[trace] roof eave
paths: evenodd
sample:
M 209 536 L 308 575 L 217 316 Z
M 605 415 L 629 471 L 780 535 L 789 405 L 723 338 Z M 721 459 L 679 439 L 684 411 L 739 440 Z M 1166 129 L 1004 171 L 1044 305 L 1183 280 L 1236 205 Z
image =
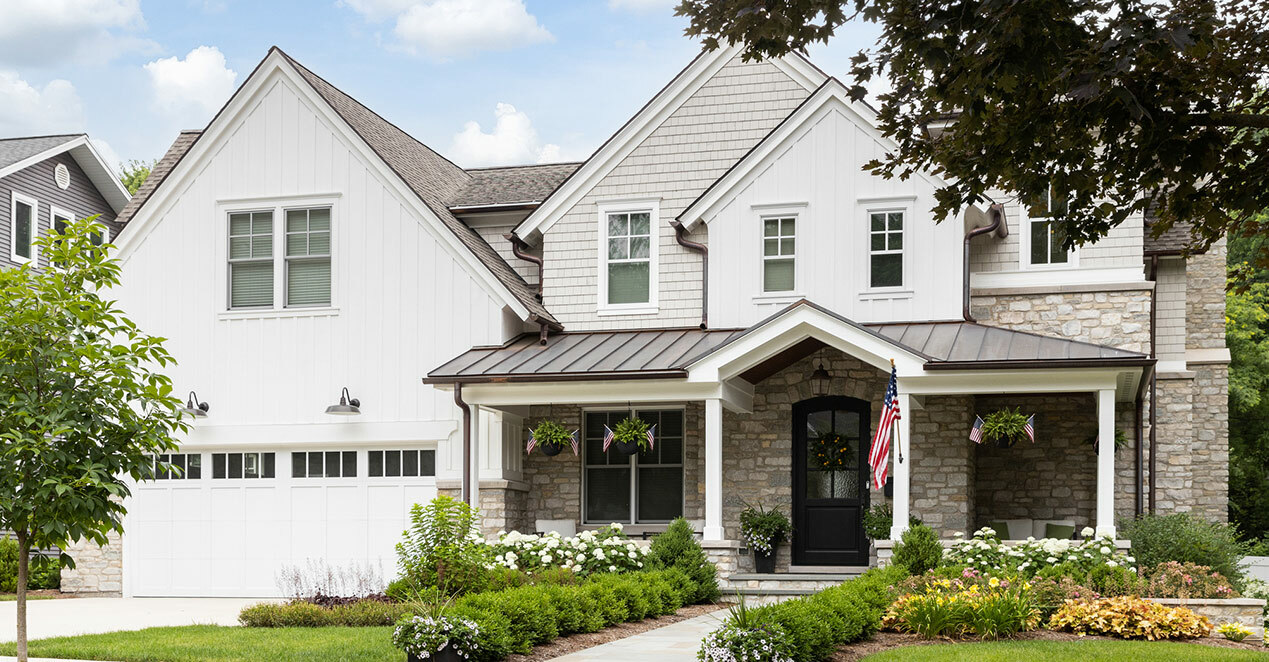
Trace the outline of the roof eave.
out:
M 1131 368 L 1155 366 L 1157 359 L 1146 357 L 1123 357 L 1121 358 L 1052 359 L 1002 360 L 994 361 L 928 361 L 924 367 L 926 371 L 977 370 L 1057 369 L 1116 368 Z
M 547 373 L 457 376 L 430 375 L 422 379 L 424 384 L 435 385 L 445 384 L 516 383 L 569 382 L 607 380 L 636 380 L 686 378 L 688 373 L 685 369 L 668 370 L 634 371 L 618 371 L 575 373 Z

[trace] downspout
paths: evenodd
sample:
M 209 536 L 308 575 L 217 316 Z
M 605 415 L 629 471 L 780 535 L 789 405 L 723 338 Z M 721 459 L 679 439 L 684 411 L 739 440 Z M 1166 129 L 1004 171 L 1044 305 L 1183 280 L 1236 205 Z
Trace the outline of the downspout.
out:
M 535 256 L 525 251 L 528 247 L 526 242 L 513 233 L 509 233 L 502 236 L 511 244 L 513 254 L 518 258 L 529 262 L 536 265 L 538 278 L 535 296 L 538 301 L 542 301 L 543 295 L 544 261 L 542 257 Z
M 1156 511 L 1157 459 L 1157 369 L 1151 373 L 1150 394 L 1150 409 L 1149 456 L 1148 462 L 1149 472 L 1148 512 L 1153 515 Z M 1151 255 L 1149 280 L 1154 284 L 1155 288 L 1152 293 L 1149 326 L 1150 348 L 1150 358 L 1157 358 L 1156 350 L 1157 328 L 1157 306 L 1158 292 L 1157 273 L 1159 261 L 1158 255 Z
M 702 243 L 690 241 L 686 237 L 688 231 L 682 223 L 674 219 L 669 223 L 674 229 L 677 243 L 687 249 L 700 253 L 702 257 L 702 311 L 700 329 L 708 329 L 708 299 L 709 293 L 708 258 L 708 247 Z
M 989 225 L 971 230 L 965 235 L 963 243 L 963 319 L 967 322 L 975 322 L 971 312 L 970 262 L 971 246 L 971 240 L 978 236 L 994 232 L 1000 228 L 1004 216 L 1002 204 L 996 203 L 989 206 L 988 213 L 992 220 Z
M 462 462 L 463 472 L 461 484 L 461 499 L 469 505 L 476 505 L 471 503 L 472 488 L 471 483 L 471 407 L 462 399 L 462 382 L 454 382 L 454 402 L 462 411 L 462 418 L 463 458 Z

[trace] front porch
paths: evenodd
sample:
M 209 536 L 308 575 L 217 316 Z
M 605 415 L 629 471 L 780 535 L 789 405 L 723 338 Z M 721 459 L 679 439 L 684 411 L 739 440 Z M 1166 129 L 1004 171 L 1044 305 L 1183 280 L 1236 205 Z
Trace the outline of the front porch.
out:
M 1061 363 L 973 366 L 964 362 L 935 367 L 927 349 L 939 329 L 927 329 L 918 349 L 809 305 L 792 309 L 745 332 L 678 331 L 645 333 L 700 334 L 705 351 L 678 358 L 684 375 L 640 379 L 606 374 L 587 379 L 519 380 L 460 381 L 460 397 L 474 409 L 474 432 L 489 438 L 496 427 L 498 446 L 473 444 L 471 495 L 483 506 L 488 534 L 501 530 L 539 531 L 565 524 L 580 530 L 622 520 L 633 534 L 657 531 L 674 515 L 691 520 L 723 573 L 744 589 L 752 587 L 753 562 L 740 539 L 739 514 L 748 504 L 779 508 L 795 521 L 794 539 L 778 551 L 777 569 L 796 591 L 849 576 L 877 560 L 862 530 L 862 514 L 872 504 L 889 500 L 895 513 L 891 538 L 901 535 L 911 513 L 947 538 L 1003 520 L 1063 520 L 1113 533 L 1116 516 L 1132 514 L 1135 476 L 1130 453 L 1105 443 L 1095 452 L 1089 438 L 1113 439 L 1116 426 L 1131 430 L 1137 383 L 1146 364 L 1139 355 L 1073 359 L 1066 345 Z M 794 417 L 800 405 L 823 397 L 809 377 L 821 365 L 832 375 L 826 393 L 866 412 L 863 431 L 847 435 L 859 459 L 853 466 L 827 471 L 806 460 L 810 419 Z M 892 496 L 868 488 L 867 452 L 887 382 L 890 357 L 896 359 L 902 415 L 891 454 Z M 1007 406 L 1036 414 L 1037 442 L 1004 449 L 973 444 L 968 437 L 974 418 Z M 658 423 L 657 451 L 629 457 L 602 452 L 602 424 L 633 414 Z M 523 454 L 526 431 L 548 419 L 579 430 L 581 454 Z M 494 368 L 500 363 L 551 365 L 550 358 L 586 352 L 549 345 L 518 348 L 519 357 L 484 355 L 455 361 Z M 612 343 L 635 356 L 643 349 L 637 338 Z M 681 340 L 651 338 L 663 350 Z M 1095 347 L 1055 340 L 1086 352 Z M 438 384 L 458 376 L 433 376 Z M 590 351 L 610 341 L 591 341 Z M 850 413 L 838 403 L 828 410 Z

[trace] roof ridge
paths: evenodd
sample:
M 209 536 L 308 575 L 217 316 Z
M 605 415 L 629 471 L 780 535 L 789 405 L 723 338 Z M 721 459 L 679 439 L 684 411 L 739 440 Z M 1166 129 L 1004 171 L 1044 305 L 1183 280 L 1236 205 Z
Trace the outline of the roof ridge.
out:
M 474 171 L 500 170 L 530 168 L 557 166 L 580 165 L 585 161 L 561 161 L 557 162 L 530 164 L 522 164 L 498 166 L 486 166 L 466 168 L 464 170 L 469 172 Z
M 0 141 L 31 140 L 50 138 L 60 138 L 64 137 L 68 138 L 85 137 L 88 135 L 85 131 L 78 133 L 50 134 L 27 136 L 19 136 L 3 138 L 0 138 Z

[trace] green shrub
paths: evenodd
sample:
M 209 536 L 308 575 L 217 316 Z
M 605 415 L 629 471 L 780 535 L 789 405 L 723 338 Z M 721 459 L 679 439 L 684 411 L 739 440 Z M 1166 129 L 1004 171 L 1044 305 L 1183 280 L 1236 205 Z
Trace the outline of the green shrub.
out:
M 390 626 L 412 610 L 408 605 L 371 600 L 363 600 L 358 602 L 330 607 L 325 607 L 302 601 L 281 604 L 263 603 L 246 607 L 239 613 L 239 622 L 245 627 L 317 627 L 334 626 L 367 627 Z
M 866 536 L 872 540 L 886 540 L 890 539 L 893 520 L 892 504 L 887 502 L 872 505 L 863 515 L 863 524 Z M 909 528 L 924 524 L 919 518 L 909 515 Z
M 446 496 L 438 496 L 426 505 L 416 504 L 410 510 L 411 523 L 403 541 L 396 546 L 400 570 L 408 585 L 419 588 L 435 587 L 450 595 L 481 591 L 487 587 L 489 579 L 489 549 L 480 539 L 478 525 L 478 511 L 465 503 Z
M 687 574 L 697 586 L 697 593 L 687 602 L 692 603 L 713 601 L 719 597 L 716 569 L 709 561 L 703 549 L 695 539 L 690 523 L 681 517 L 674 520 L 666 530 L 653 538 L 647 558 L 647 566 L 653 569 L 678 568 Z
M 34 558 L 29 565 L 28 590 L 56 589 L 60 588 L 60 564 L 57 558 Z M 11 593 L 16 592 L 18 568 L 18 546 L 16 540 L 7 536 L 0 539 L 0 593 Z
M 1104 597 L 1136 595 L 1140 594 L 1142 587 L 1142 583 L 1136 574 L 1121 566 L 1099 566 L 1089 572 L 1086 585 Z
M 1239 564 L 1243 556 L 1247 555 L 1250 546 L 1239 539 L 1236 529 L 1231 525 L 1221 522 L 1204 520 L 1189 514 L 1175 514 L 1165 516 L 1147 515 L 1127 523 L 1120 530 L 1120 536 L 1132 541 L 1131 551 L 1140 567 L 1149 568 L 1171 561 L 1206 566 L 1228 579 L 1236 589 L 1241 589 L 1244 576 Z
M 1167 562 L 1147 569 L 1143 577 L 1145 585 L 1142 595 L 1155 598 L 1219 599 L 1239 597 L 1239 592 L 1234 589 L 1227 578 L 1207 567 L 1189 563 Z
M 903 534 L 900 541 L 895 547 L 892 563 L 897 566 L 906 568 L 910 575 L 920 575 L 931 569 L 937 567 L 943 558 L 943 547 L 934 530 L 926 525 L 919 525 L 908 529 Z

